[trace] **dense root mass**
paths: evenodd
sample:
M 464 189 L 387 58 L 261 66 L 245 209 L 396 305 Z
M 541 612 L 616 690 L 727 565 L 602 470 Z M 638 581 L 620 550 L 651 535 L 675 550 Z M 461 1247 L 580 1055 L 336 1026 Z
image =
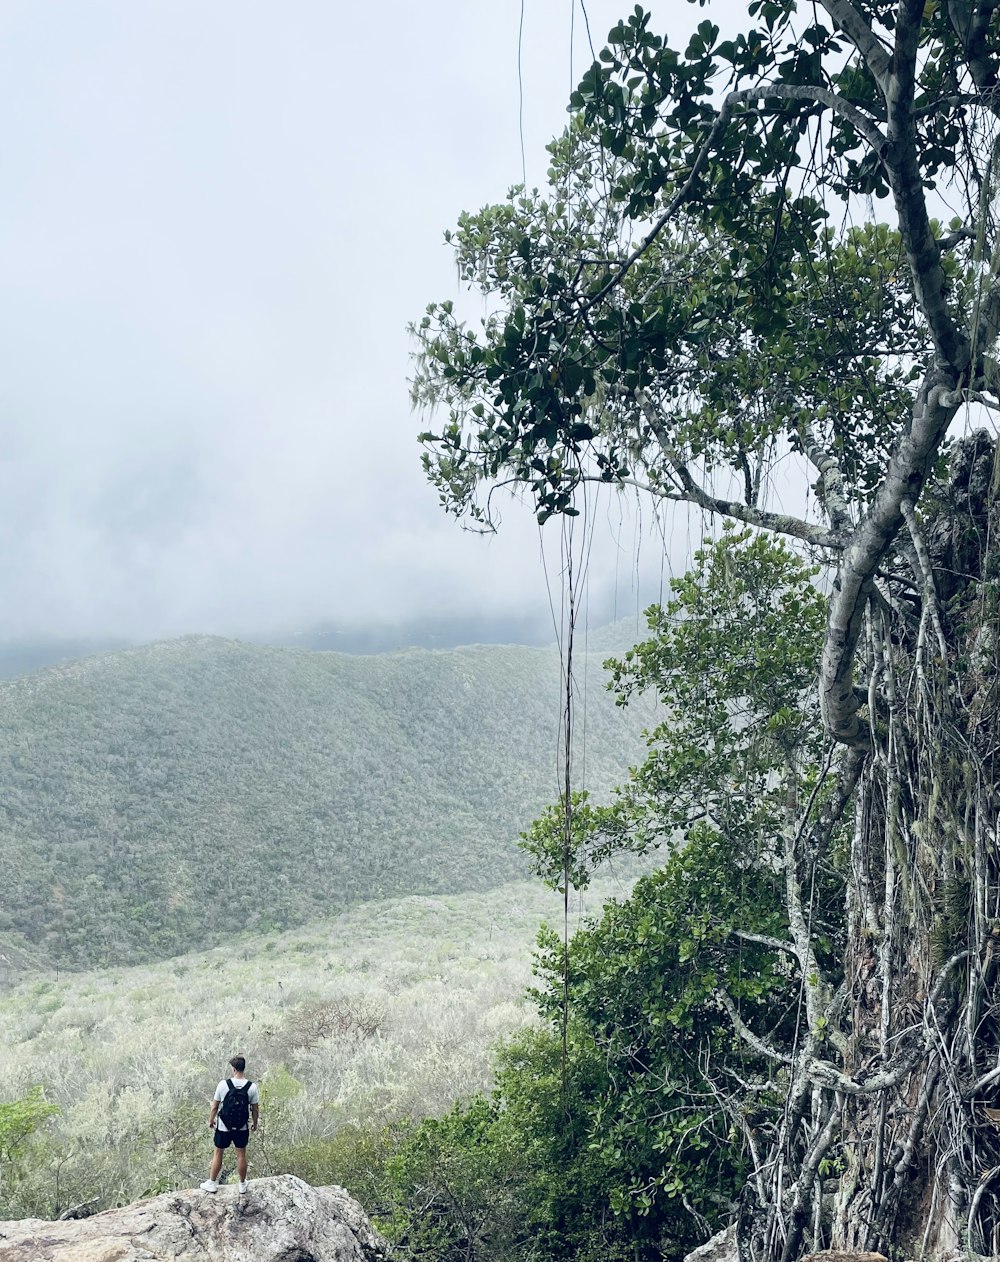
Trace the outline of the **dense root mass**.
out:
M 789 1088 L 783 1118 L 744 1198 L 739 1227 L 741 1257 L 795 1259 L 810 1249 L 877 1250 L 911 1256 L 996 1253 L 1000 1247 L 1000 1128 L 990 1107 L 1000 1089 L 1000 1009 L 996 1003 L 1000 926 L 997 838 L 997 570 L 994 442 L 981 432 L 955 446 L 950 476 L 928 494 L 921 521 L 911 514 L 901 560 L 909 565 L 874 590 L 865 615 L 864 646 L 857 663 L 865 680 L 870 749 L 841 755 L 842 766 L 857 782 L 847 878 L 847 944 L 843 976 L 825 991 L 820 976 L 805 979 L 818 996 L 788 1068 Z M 803 846 L 788 856 L 797 880 L 818 857 Z M 794 935 L 797 908 L 788 906 Z

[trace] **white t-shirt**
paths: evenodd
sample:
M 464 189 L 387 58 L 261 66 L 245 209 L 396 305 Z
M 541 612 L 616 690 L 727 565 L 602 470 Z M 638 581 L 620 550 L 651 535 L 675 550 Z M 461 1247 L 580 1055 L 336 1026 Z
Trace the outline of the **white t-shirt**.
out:
M 222 1080 L 218 1085 L 214 1097 L 215 1101 L 221 1103 L 228 1092 L 228 1084 L 226 1080 Z M 249 1104 L 254 1105 L 259 1103 L 259 1094 L 257 1084 L 252 1082 L 247 1093 Z M 232 1080 L 235 1087 L 241 1087 L 246 1081 L 245 1077 L 234 1076 Z M 216 1128 L 222 1132 L 227 1132 L 228 1129 L 222 1121 L 220 1116 L 216 1119 Z

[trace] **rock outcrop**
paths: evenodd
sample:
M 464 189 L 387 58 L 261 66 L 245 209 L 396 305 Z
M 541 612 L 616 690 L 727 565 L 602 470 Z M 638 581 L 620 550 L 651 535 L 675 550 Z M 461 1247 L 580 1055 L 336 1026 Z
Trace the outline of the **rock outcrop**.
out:
M 240 1196 L 235 1186 L 222 1186 L 213 1196 L 196 1189 L 167 1194 L 75 1221 L 48 1221 L 35 1219 L 0 1221 L 0 1262 L 280 1262 L 384 1262 L 389 1249 L 373 1229 L 362 1207 L 341 1187 L 314 1188 L 292 1176 L 251 1180 L 246 1195 Z
M 736 1236 L 736 1227 L 734 1223 L 724 1230 L 720 1232 L 685 1256 L 684 1262 L 739 1262 L 738 1250 Z
M 685 1256 L 684 1262 L 739 1262 L 739 1256 L 735 1225 L 731 1225 Z M 872 1252 L 855 1252 L 832 1250 L 826 1250 L 803 1256 L 799 1262 L 888 1262 L 884 1255 Z

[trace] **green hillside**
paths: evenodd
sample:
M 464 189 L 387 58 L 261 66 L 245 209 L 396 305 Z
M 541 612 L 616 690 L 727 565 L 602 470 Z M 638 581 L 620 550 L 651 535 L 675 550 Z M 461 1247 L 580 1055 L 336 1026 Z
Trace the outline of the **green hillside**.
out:
M 0 685 L 0 836 L 6 887 L 0 905 L 0 943 L 69 967 L 152 959 L 221 941 L 234 932 L 284 928 L 370 898 L 486 888 L 525 872 L 514 838 L 558 791 L 559 661 L 553 650 L 489 646 L 362 657 L 255 646 L 216 638 L 193 637 L 78 661 Z M 640 754 L 639 715 L 618 710 L 602 686 L 596 657 L 580 687 L 578 750 L 586 786 L 602 795 Z

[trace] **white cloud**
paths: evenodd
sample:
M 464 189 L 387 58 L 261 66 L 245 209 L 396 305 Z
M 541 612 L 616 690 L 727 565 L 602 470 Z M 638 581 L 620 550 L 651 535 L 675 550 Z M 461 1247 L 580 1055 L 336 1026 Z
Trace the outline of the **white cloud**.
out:
M 0 16 L 0 143 L 5 169 L 0 214 L 0 598 L 0 635 L 61 634 L 151 635 L 333 617 L 392 618 L 431 607 L 545 609 L 547 598 L 531 514 L 513 511 L 501 536 L 487 543 L 462 533 L 423 481 L 407 395 L 407 324 L 431 299 L 456 295 L 456 275 L 440 234 L 461 211 L 501 197 L 519 176 L 518 3 L 390 2 L 381 6 L 186 0 L 20 0 Z M 570 81 L 570 4 L 526 0 L 522 64 L 525 149 L 532 181 L 544 178 L 544 142 L 562 126 Z M 586 7 L 597 43 L 618 16 L 618 3 L 594 0 Z M 591 58 L 577 4 L 572 74 L 577 78 Z M 599 546 L 604 587 L 624 568 L 610 537 Z

